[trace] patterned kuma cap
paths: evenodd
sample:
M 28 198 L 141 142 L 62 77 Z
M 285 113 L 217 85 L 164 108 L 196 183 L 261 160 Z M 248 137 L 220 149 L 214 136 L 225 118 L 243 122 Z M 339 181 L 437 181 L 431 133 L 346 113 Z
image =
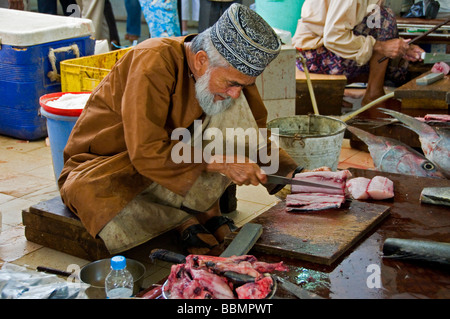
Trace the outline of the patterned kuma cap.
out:
M 244 74 L 255 77 L 261 74 L 270 62 L 278 56 L 281 48 L 281 42 L 278 36 L 265 20 L 255 12 L 245 5 L 234 3 L 229 7 L 219 19 L 210 29 L 212 43 L 222 56 L 235 68 Z

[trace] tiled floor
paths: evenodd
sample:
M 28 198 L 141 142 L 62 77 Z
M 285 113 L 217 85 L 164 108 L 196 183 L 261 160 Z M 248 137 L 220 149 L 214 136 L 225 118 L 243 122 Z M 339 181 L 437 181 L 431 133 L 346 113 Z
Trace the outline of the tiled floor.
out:
M 0 267 L 5 263 L 11 263 L 34 269 L 38 266 L 43 266 L 63 270 L 74 264 L 80 267 L 86 265 L 90 261 L 82 259 L 27 241 L 24 234 L 21 212 L 36 203 L 47 200 L 59 195 L 54 175 L 50 147 L 45 139 L 34 141 L 24 141 L 0 135 Z M 237 225 L 241 226 L 266 210 L 278 202 L 276 196 L 271 196 L 260 186 L 244 186 L 238 188 L 237 196 L 238 200 L 238 206 L 236 211 L 227 215 L 236 221 Z M 148 287 L 166 277 L 170 268 L 170 264 L 158 261 L 152 264 L 148 257 L 150 247 L 143 246 L 128 252 L 129 257 L 143 262 L 147 269 L 143 286 Z M 351 148 L 348 140 L 344 140 L 340 157 L 339 168 L 343 169 L 349 167 L 370 168 L 374 166 L 369 154 Z M 118 21 L 117 25 L 121 39 L 122 45 L 128 45 L 128 41 L 123 39 L 125 32 L 125 23 Z M 148 37 L 148 29 L 144 24 L 140 41 Z

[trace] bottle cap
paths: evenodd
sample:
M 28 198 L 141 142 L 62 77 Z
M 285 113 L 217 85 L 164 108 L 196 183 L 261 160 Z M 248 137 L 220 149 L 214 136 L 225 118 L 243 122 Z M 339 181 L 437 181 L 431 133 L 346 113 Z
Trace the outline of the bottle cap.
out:
M 123 256 L 115 256 L 111 258 L 111 268 L 114 270 L 120 270 L 125 268 L 126 266 L 126 258 Z

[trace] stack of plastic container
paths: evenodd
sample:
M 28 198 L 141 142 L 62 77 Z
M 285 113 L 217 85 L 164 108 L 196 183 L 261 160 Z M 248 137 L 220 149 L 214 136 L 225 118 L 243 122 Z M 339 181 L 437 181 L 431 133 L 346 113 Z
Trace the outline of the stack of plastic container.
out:
M 94 30 L 91 20 L 71 17 L 44 14 L 18 10 L 0 9 L 0 134 L 14 137 L 19 139 L 34 140 L 47 136 L 46 119 L 39 114 L 39 98 L 46 94 L 61 91 L 59 62 L 65 60 L 94 54 L 95 42 L 93 36 Z

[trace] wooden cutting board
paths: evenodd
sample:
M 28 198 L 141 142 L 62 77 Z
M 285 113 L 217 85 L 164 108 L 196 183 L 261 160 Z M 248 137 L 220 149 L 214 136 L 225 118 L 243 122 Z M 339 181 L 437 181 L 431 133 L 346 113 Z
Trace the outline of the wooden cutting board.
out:
M 302 213 L 294 213 L 286 211 L 285 201 L 282 201 L 251 221 L 263 225 L 263 232 L 260 238 L 255 244 L 253 249 L 261 252 L 323 264 L 330 265 L 387 216 L 390 212 L 390 207 L 379 204 L 358 201 L 346 202 L 340 209 L 330 209 L 321 211 Z M 230 242 L 236 234 L 232 233 L 226 239 L 225 243 Z

